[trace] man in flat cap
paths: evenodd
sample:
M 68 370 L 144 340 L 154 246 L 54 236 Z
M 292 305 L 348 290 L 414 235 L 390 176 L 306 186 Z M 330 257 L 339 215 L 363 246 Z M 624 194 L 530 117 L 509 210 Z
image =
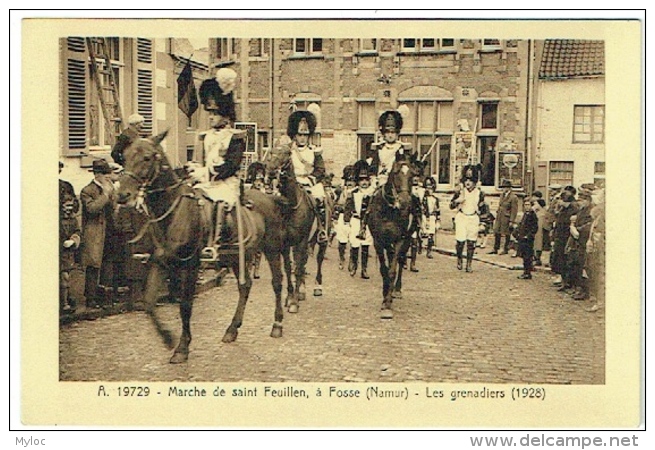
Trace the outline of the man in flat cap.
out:
M 494 224 L 494 248 L 488 254 L 507 254 L 509 250 L 511 232 L 512 232 L 516 224 L 516 218 L 518 211 L 518 197 L 512 191 L 511 181 L 505 178 L 501 184 L 502 193 L 500 197 L 496 216 L 496 220 Z M 499 253 L 501 242 L 503 235 L 505 239 L 503 250 Z
M 139 114 L 134 113 L 127 118 L 128 126 L 118 137 L 116 142 L 111 152 L 111 155 L 115 163 L 124 166 L 125 162 L 124 152 L 134 141 L 140 137 L 145 119 Z
M 578 191 L 578 209 L 575 217 L 575 221 L 571 223 L 569 228 L 570 234 L 567 244 L 566 250 L 571 287 L 574 291 L 572 295 L 575 300 L 585 300 L 589 298 L 589 286 L 583 276 L 586 261 L 587 245 L 590 235 L 593 219 L 591 213 L 592 205 L 591 190 L 585 187 L 581 187 Z

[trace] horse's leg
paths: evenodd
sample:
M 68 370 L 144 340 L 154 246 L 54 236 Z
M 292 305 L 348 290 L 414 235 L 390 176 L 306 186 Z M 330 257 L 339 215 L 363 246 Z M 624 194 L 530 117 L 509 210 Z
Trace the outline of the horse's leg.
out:
M 173 333 L 165 327 L 159 317 L 156 305 L 160 288 L 164 281 L 165 269 L 157 263 L 151 263 L 147 278 L 144 299 L 146 311 L 165 344 L 170 349 L 172 349 L 174 345 Z
M 239 292 L 239 299 L 236 311 L 231 323 L 227 329 L 222 340 L 225 343 L 230 343 L 236 340 L 238 333 L 238 329 L 242 324 L 244 314 L 252 282 L 248 268 L 252 260 L 251 256 L 246 255 L 245 274 L 245 284 L 241 284 L 237 281 Z M 239 280 L 239 266 L 238 259 L 233 257 L 231 263 L 233 272 L 237 280 Z
M 407 259 L 406 255 L 401 255 L 398 259 L 398 268 L 394 288 L 392 295 L 393 298 L 398 299 L 402 299 L 402 275 L 405 262 L 406 264 Z
M 314 288 L 314 293 L 313 291 L 314 296 L 322 296 L 322 265 L 325 258 L 326 251 L 327 247 L 327 242 L 319 243 L 319 247 L 317 255 L 317 272 L 315 280 L 316 284 Z
M 297 301 L 295 299 L 295 294 L 293 281 L 292 264 L 290 251 L 290 247 L 285 247 L 282 252 L 283 262 L 284 266 L 284 270 L 287 280 L 287 295 L 284 306 L 287 307 L 289 306 L 289 312 L 293 313 L 297 312 L 297 309 L 294 311 L 291 310 L 290 304 L 296 304 L 297 306 Z
M 192 339 L 190 327 L 190 321 L 192 313 L 193 304 L 199 267 L 199 261 L 191 261 L 185 269 L 179 271 L 182 290 L 180 298 L 180 315 L 182 322 L 182 333 L 177 347 L 170 361 L 172 363 L 179 363 L 187 361 L 189 352 L 189 345 Z
M 379 269 L 383 283 L 383 301 L 382 305 L 383 315 L 385 311 L 390 311 L 390 287 L 391 285 L 389 277 L 389 268 L 387 264 L 387 259 L 385 255 L 385 248 L 381 245 L 375 243 L 376 252 L 379 262 Z
M 271 337 L 278 338 L 282 336 L 283 326 L 282 327 L 283 315 L 284 315 L 283 310 L 281 297 L 282 285 L 282 275 L 280 255 L 276 253 L 271 253 L 266 255 L 272 275 L 272 285 L 275 295 L 275 300 L 276 304 L 274 316 L 274 322 L 271 333 Z
M 306 267 L 308 259 L 308 244 L 306 239 L 293 248 L 293 252 L 296 265 L 295 269 L 296 281 L 296 293 L 297 301 L 304 301 L 306 297 L 305 286 Z

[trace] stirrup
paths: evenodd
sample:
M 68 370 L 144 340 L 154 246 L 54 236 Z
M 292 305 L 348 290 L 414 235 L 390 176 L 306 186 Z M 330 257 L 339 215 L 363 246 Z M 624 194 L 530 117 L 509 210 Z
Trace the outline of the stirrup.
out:
M 218 251 L 216 247 L 204 247 L 201 252 L 200 255 L 200 259 L 203 261 L 217 261 L 218 259 Z

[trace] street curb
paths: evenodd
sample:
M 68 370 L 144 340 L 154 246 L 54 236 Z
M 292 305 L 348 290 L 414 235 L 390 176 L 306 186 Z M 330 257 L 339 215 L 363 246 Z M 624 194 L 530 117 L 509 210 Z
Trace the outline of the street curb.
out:
M 110 316 L 123 313 L 132 312 L 126 310 L 120 305 L 112 305 L 112 307 L 105 309 L 98 309 L 84 310 L 71 314 L 59 316 L 60 325 L 64 325 L 83 320 L 95 320 L 99 318 Z M 227 268 L 221 268 L 217 271 L 215 276 L 200 279 L 200 282 L 196 288 L 196 295 L 203 293 L 215 287 L 220 286 L 224 278 L 229 272 Z M 158 303 L 171 303 L 167 293 L 160 293 Z
M 495 266 L 509 270 L 523 270 L 523 264 L 512 264 L 512 265 L 500 262 L 492 261 L 474 255 L 473 260 L 478 261 Z M 456 252 L 442 248 L 434 248 L 433 250 L 441 254 L 448 256 L 456 256 Z M 545 267 L 541 266 L 533 267 L 533 271 L 544 272 L 550 272 L 550 268 Z

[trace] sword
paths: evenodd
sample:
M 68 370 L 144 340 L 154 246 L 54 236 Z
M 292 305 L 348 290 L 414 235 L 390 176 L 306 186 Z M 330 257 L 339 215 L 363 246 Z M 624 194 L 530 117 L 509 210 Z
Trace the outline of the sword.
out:
M 437 137 L 429 149 L 422 157 L 420 161 L 420 162 L 424 162 L 427 157 L 431 154 L 434 148 L 437 143 L 439 138 Z

